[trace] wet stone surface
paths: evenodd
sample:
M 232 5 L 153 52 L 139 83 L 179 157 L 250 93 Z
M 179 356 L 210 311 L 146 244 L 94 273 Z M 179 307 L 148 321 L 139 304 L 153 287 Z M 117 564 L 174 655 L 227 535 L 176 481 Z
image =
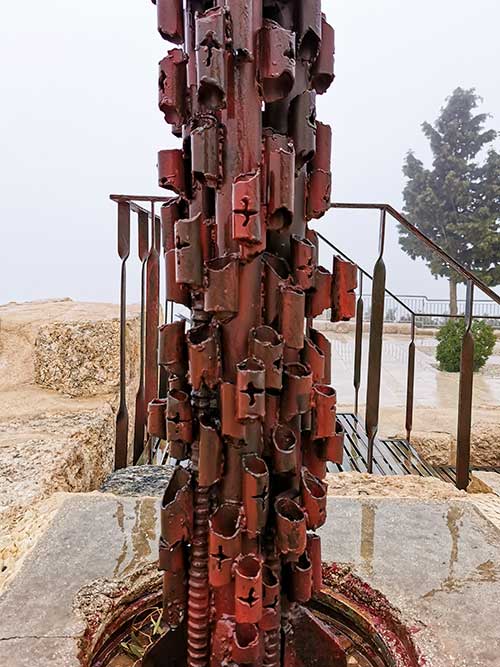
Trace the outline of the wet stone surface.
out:
M 85 586 L 98 579 L 124 579 L 137 568 L 157 558 L 159 503 L 155 498 L 116 497 L 105 493 L 66 495 L 54 519 L 24 563 L 22 568 L 0 599 L 0 665 L 48 665 L 70 667 L 81 664 L 76 657 L 76 646 L 85 629 L 85 622 L 74 610 L 75 595 Z M 27 661 L 33 649 L 36 653 Z
M 354 573 L 384 595 L 400 611 L 407 627 L 412 629 L 416 643 L 432 667 L 500 667 L 500 629 L 496 612 L 500 595 L 500 532 L 467 500 L 428 501 L 415 499 L 331 497 L 328 502 L 328 522 L 321 531 L 324 560 L 348 564 Z M 55 517 L 0 600 L 0 665 L 74 667 L 80 664 L 77 655 L 78 644 L 87 627 L 81 610 L 86 606 L 86 618 L 99 616 L 97 606 L 116 604 L 122 594 L 130 594 L 129 580 L 138 569 L 149 564 L 153 580 L 159 582 L 155 564 L 157 553 L 159 498 L 123 496 L 97 492 L 92 494 L 64 494 Z M 156 472 L 144 469 L 139 472 L 146 477 Z
M 500 598 L 500 531 L 467 501 L 427 502 L 419 500 L 331 498 L 328 504 L 328 523 L 321 531 L 324 560 L 350 564 L 355 574 L 385 595 L 392 604 L 400 610 L 407 626 L 415 629 L 415 642 L 432 667 L 500 667 L 500 628 L 495 610 Z

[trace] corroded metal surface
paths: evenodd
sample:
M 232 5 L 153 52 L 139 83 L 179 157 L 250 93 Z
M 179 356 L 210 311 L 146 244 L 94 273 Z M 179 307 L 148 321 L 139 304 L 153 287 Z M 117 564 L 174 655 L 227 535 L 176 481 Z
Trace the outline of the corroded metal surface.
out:
M 150 198 L 150 211 L 139 213 L 139 257 L 143 267 L 141 382 L 136 400 L 134 462 L 166 444 L 168 454 L 178 465 L 164 496 L 161 512 L 160 568 L 164 571 L 164 622 L 170 627 L 186 627 L 185 651 L 189 667 L 233 665 L 304 665 L 293 642 L 298 608 L 321 588 L 321 546 L 315 531 L 326 521 L 326 488 L 323 482 L 328 461 L 342 462 L 343 430 L 336 418 L 336 393 L 330 384 L 330 347 L 326 338 L 312 328 L 312 319 L 330 308 L 334 322 L 355 316 L 356 265 L 335 256 L 332 272 L 318 265 L 318 239 L 307 223 L 328 211 L 331 191 L 332 128 L 316 121 L 316 95 L 326 92 L 334 78 L 334 32 L 321 12 L 321 0 L 306 3 L 289 0 L 156 0 L 159 34 L 176 45 L 159 63 L 159 107 L 181 146 L 158 152 L 158 184 L 174 194 L 170 199 Z M 167 302 L 190 308 L 190 318 L 160 324 L 160 277 L 163 273 Z M 345 658 L 333 637 L 321 643 L 324 664 L 345 666 Z M 126 460 L 125 417 L 121 417 L 121 433 L 116 445 L 123 465 Z M 121 203 L 120 226 L 124 229 L 125 200 Z M 141 440 L 145 426 L 147 448 L 142 455 Z
M 147 353 L 145 394 L 149 402 L 148 435 L 167 441 L 170 455 L 180 465 L 165 495 L 162 511 L 161 567 L 164 571 L 164 620 L 173 626 L 186 620 L 188 667 L 244 664 L 273 666 L 302 664 L 294 647 L 293 620 L 298 603 L 306 603 L 321 586 L 320 540 L 314 533 L 326 520 L 326 461 L 341 461 L 343 433 L 336 420 L 336 393 L 329 385 L 329 351 L 326 339 L 310 327 L 311 319 L 330 307 L 334 321 L 354 317 L 357 267 L 337 256 L 332 273 L 318 265 L 318 242 L 306 221 L 323 216 L 329 206 L 331 186 L 331 127 L 316 122 L 315 96 L 326 91 L 333 80 L 334 34 L 322 13 L 319 0 L 309 3 L 261 0 L 216 2 L 157 0 L 159 34 L 178 45 L 159 64 L 159 106 L 175 135 L 182 137 L 182 147 L 158 152 L 159 185 L 178 196 L 162 206 L 161 216 L 168 299 L 191 309 L 191 324 L 176 321 L 159 328 L 159 363 L 168 383 L 166 394 L 150 400 Z M 156 298 L 157 245 L 154 238 L 150 255 L 152 288 L 146 292 Z M 331 638 L 328 663 L 344 666 L 345 658 Z M 179 577 L 183 552 L 187 555 L 187 576 Z

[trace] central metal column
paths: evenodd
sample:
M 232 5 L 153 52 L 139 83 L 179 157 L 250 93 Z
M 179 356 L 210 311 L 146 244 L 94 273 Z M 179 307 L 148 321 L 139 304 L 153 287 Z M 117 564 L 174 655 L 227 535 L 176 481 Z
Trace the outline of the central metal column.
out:
M 332 128 L 316 121 L 316 94 L 326 92 L 334 78 L 334 32 L 321 12 L 321 1 L 251 0 L 202 1 L 156 0 L 160 35 L 176 45 L 159 64 L 159 107 L 181 143 L 179 148 L 159 151 L 159 184 L 178 196 L 161 207 L 167 299 L 190 309 L 191 317 L 160 327 L 159 360 L 169 391 L 149 403 L 148 434 L 167 441 L 171 456 L 178 464 L 163 501 L 160 566 L 164 571 L 164 621 L 174 628 L 187 620 L 187 660 L 189 667 L 217 667 L 228 664 L 277 666 L 294 663 L 293 623 L 298 603 L 305 603 L 321 586 L 321 549 L 316 531 L 326 519 L 326 462 L 341 462 L 343 434 L 336 421 L 336 392 L 329 386 L 331 349 L 328 339 L 313 327 L 313 319 L 330 307 L 333 321 L 354 317 L 357 267 L 336 257 L 333 273 L 318 265 L 318 242 L 307 221 L 323 216 L 330 204 Z M 324 667 L 346 665 L 336 649 L 324 657 Z

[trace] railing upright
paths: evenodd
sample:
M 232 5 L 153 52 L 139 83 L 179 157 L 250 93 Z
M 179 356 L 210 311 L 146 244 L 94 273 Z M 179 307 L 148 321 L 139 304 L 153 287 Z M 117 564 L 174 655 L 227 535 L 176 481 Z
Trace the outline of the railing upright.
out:
M 118 252 L 121 262 L 120 305 L 120 392 L 119 407 L 116 420 L 115 451 L 115 469 L 120 469 L 127 466 L 128 443 L 128 432 L 129 420 L 126 395 L 126 263 L 130 254 L 130 219 L 131 215 L 130 204 L 126 202 L 119 202 L 118 207 Z
M 411 338 L 408 350 L 407 388 L 406 397 L 406 419 L 405 423 L 406 435 L 406 439 L 410 444 L 411 438 L 411 434 L 413 426 L 414 400 L 415 370 L 415 346 L 416 324 L 415 314 L 412 314 L 411 319 Z
M 362 351 L 363 323 L 364 315 L 363 286 L 363 272 L 358 266 L 359 272 L 359 291 L 356 309 L 355 351 L 354 356 L 354 372 L 353 383 L 355 392 L 354 411 L 357 419 L 359 412 L 359 394 L 361 383 Z
M 173 198 L 142 195 L 124 195 L 112 194 L 109 198 L 118 205 L 118 253 L 121 260 L 120 315 L 120 399 L 116 422 L 115 457 L 115 469 L 126 467 L 128 463 L 129 414 L 127 400 L 126 354 L 127 347 L 126 334 L 126 262 L 130 255 L 130 223 L 131 213 L 138 214 L 138 257 L 141 263 L 141 281 L 139 385 L 135 399 L 135 410 L 132 459 L 134 464 L 150 459 L 153 447 L 149 447 L 146 453 L 147 437 L 147 408 L 149 401 L 158 394 L 158 339 L 160 280 L 159 254 L 162 236 L 160 219 L 155 212 L 155 204 L 171 202 Z M 136 202 L 144 202 L 150 204 L 150 209 L 143 208 Z
M 141 282 L 140 291 L 141 295 L 140 312 L 140 351 L 139 374 L 139 384 L 136 396 L 134 435 L 133 460 L 134 466 L 138 461 L 144 448 L 146 417 L 145 390 L 144 381 L 145 357 L 145 310 L 146 262 L 149 252 L 149 216 L 146 210 L 138 211 L 138 254 L 141 265 Z
M 369 346 L 368 369 L 365 426 L 368 439 L 368 460 L 367 464 L 368 472 L 373 473 L 373 458 L 374 444 L 378 429 L 380 398 L 382 351 L 383 347 L 383 335 L 385 300 L 386 268 L 383 256 L 384 254 L 386 223 L 386 212 L 384 208 L 381 212 L 379 240 L 379 255 L 375 264 L 373 276 L 372 299 Z
M 157 396 L 158 390 L 158 337 L 159 315 L 159 289 L 160 285 L 159 264 L 160 227 L 155 212 L 155 203 L 154 200 L 151 204 L 151 245 L 149 254 L 146 264 L 146 291 L 145 364 L 145 407 Z
M 474 357 L 474 338 L 472 332 L 473 315 L 474 285 L 470 279 L 467 284 L 465 319 L 465 332 L 463 337 L 461 357 L 459 391 L 456 461 L 457 481 L 457 487 L 463 490 L 467 489 L 469 482 L 472 412 Z

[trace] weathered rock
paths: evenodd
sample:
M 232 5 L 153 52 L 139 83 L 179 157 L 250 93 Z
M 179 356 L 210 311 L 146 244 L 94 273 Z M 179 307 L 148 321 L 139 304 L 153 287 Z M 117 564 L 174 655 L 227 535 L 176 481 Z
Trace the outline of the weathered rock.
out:
M 327 474 L 328 496 L 343 496 L 356 497 L 360 496 L 409 498 L 433 500 L 446 500 L 456 498 L 464 498 L 468 495 L 463 491 L 459 491 L 455 487 L 436 478 L 430 477 L 422 477 L 410 475 L 404 476 L 381 476 L 371 475 L 367 473 L 349 472 L 337 474 Z
M 162 497 L 174 470 L 172 466 L 143 465 L 122 469 L 114 472 L 107 477 L 101 488 L 101 492 L 113 493 L 114 495 L 131 496 L 153 496 Z
M 111 377 L 118 369 L 117 306 L 108 304 L 85 304 L 62 300 L 0 305 L 0 455 L 0 588 L 10 578 L 52 515 L 54 507 L 48 499 L 56 491 L 90 491 L 98 488 L 112 469 L 116 396 L 116 378 Z M 61 335 L 51 352 L 40 343 L 36 362 L 35 345 L 37 340 L 50 340 L 49 331 L 72 332 L 67 338 Z M 36 375 L 41 370 L 42 359 L 54 388 L 68 392 L 63 394 L 36 384 Z M 130 381 L 129 390 L 130 421 L 133 425 L 133 407 L 134 383 Z M 69 397 L 67 393 L 96 392 L 99 387 L 106 395 Z M 90 376 L 95 368 L 97 378 L 100 364 L 104 369 L 101 384 Z M 130 341 L 132 358 L 137 357 L 137 342 Z M 78 352 L 77 358 L 70 357 L 74 338 Z M 136 319 L 129 325 L 130 331 L 137 331 Z M 131 307 L 130 312 L 135 319 L 138 308 Z M 60 377 L 62 385 L 55 387 L 55 377 Z M 76 341 L 79 332 L 85 332 L 80 341 Z M 110 336 L 109 346 L 105 339 L 106 331 Z
M 43 511 L 39 503 L 59 491 L 91 491 L 98 488 L 112 469 L 114 441 L 114 415 L 110 405 L 104 404 L 99 408 L 78 413 L 44 414 L 28 418 L 18 418 L 0 422 L 0 539 L 0 560 L 3 570 L 0 574 L 0 588 L 15 570 L 15 563 L 30 546 L 40 526 L 44 527 L 44 521 L 37 516 Z
M 116 321 L 119 315 L 119 308 L 116 304 L 96 303 L 80 303 L 67 299 L 63 299 L 17 303 L 13 302 L 0 306 L 0 360 L 2 364 L 2 372 L 0 376 L 0 390 L 14 389 L 23 384 L 35 384 L 35 363 L 34 346 L 41 328 L 56 322 L 61 323 Z M 136 319 L 138 314 L 138 307 L 131 305 L 128 309 L 129 318 Z
M 491 423 L 480 423 L 473 424 L 471 438 L 471 461 L 473 465 L 484 467 L 500 467 L 500 423 L 495 424 Z M 455 457 L 455 447 L 452 451 L 452 456 Z
M 119 382 L 119 352 L 120 346 L 119 319 L 110 320 L 67 322 L 54 322 L 41 327 L 35 342 L 35 379 L 37 384 L 71 396 L 92 396 L 108 394 L 117 391 Z M 128 381 L 136 372 L 139 348 L 139 321 L 136 319 L 127 321 L 127 371 Z
M 478 467 L 500 467 L 500 424 L 478 422 L 473 425 L 471 435 L 471 465 Z M 455 465 L 456 455 L 456 438 L 450 433 L 433 431 L 427 432 L 418 431 L 412 434 L 412 443 L 420 454 L 432 465 Z
M 453 464 L 451 457 L 452 450 L 455 446 L 455 442 L 454 438 L 450 433 L 435 431 L 424 432 L 418 431 L 412 433 L 411 438 L 412 444 L 420 455 L 431 465 L 448 465 Z M 406 437 L 401 432 L 400 437 Z
M 469 486 L 468 492 L 485 493 L 492 493 L 500 497 L 500 473 L 484 471 L 475 471 L 472 475 L 472 480 L 471 484 L 477 484 L 477 486 L 472 488 Z

